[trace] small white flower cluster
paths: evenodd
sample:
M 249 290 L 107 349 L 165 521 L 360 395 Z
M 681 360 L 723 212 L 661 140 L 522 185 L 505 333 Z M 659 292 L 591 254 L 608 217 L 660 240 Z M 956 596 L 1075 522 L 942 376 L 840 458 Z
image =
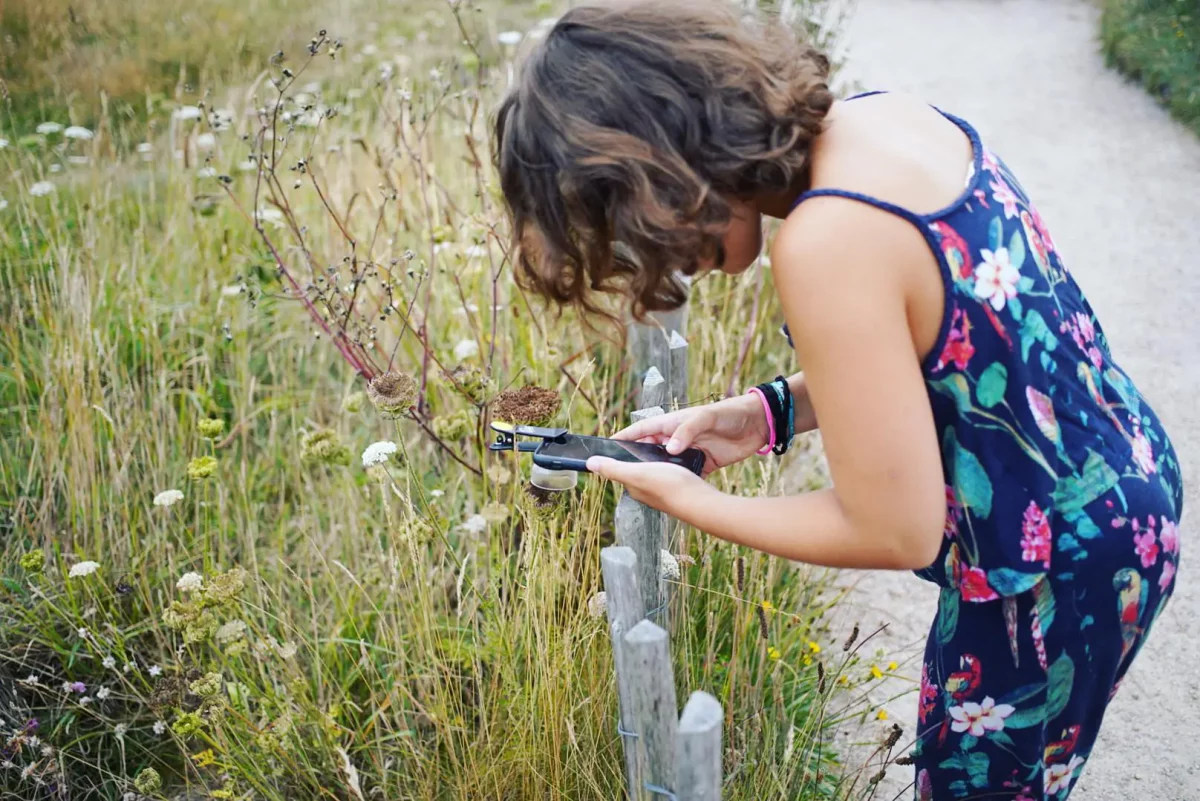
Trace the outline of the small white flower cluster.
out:
M 184 499 L 184 494 L 180 491 L 176 489 L 169 489 L 161 492 L 156 495 L 153 500 L 153 505 L 157 507 L 169 507 Z
M 98 562 L 86 560 L 78 563 L 72 566 L 68 574 L 68 578 L 77 578 L 89 576 L 96 571 L 100 566 Z
M 476 514 L 471 516 L 461 524 L 461 528 L 468 533 L 474 535 L 478 535 L 484 532 L 488 526 L 487 521 L 481 514 Z
M 179 591 L 186 593 L 197 591 L 203 589 L 203 580 L 201 574 L 194 572 L 187 572 L 178 580 L 176 586 Z
M 48 181 L 40 181 L 33 184 L 29 187 L 29 194 L 35 197 L 43 197 L 52 194 L 55 190 L 55 185 Z
M 607 597 L 606 592 L 600 591 L 590 597 L 587 603 L 587 608 L 589 616 L 598 618 L 606 615 L 607 611 Z
M 472 358 L 479 354 L 479 345 L 474 339 L 463 339 L 454 346 L 454 355 L 457 361 L 462 362 Z
M 660 579 L 675 581 L 680 579 L 681 575 L 680 565 L 674 555 L 663 549 L 660 556 Z
M 386 463 L 389 457 L 397 452 L 397 446 L 394 442 L 388 441 L 378 441 L 368 446 L 362 453 L 362 463 L 365 468 Z

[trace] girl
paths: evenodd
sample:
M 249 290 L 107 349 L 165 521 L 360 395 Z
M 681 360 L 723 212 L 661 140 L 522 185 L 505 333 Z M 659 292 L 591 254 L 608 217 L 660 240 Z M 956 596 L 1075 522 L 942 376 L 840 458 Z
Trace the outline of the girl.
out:
M 620 293 L 634 315 L 677 307 L 686 297 L 677 273 L 742 272 L 760 255 L 762 215 L 783 219 L 772 246 L 774 284 L 804 373 L 757 386 L 749 394 L 647 420 L 620 433 L 623 438 L 705 450 L 708 472 L 771 449 L 782 454 L 794 433 L 820 428 L 834 487 L 793 497 L 732 498 L 676 465 L 590 461 L 588 469 L 625 485 L 635 498 L 719 538 L 789 559 L 833 567 L 911 569 L 943 588 L 923 660 L 915 757 L 917 798 L 1066 799 L 1093 746 L 1106 706 L 1171 593 L 1178 557 L 1182 491 L 1178 462 L 1159 420 L 1114 359 L 1102 330 L 1037 211 L 1016 179 L 967 122 L 904 96 L 876 93 L 838 102 L 827 87 L 828 61 L 784 29 L 738 16 L 721 0 L 643 0 L 576 8 L 562 17 L 530 56 L 495 120 L 496 163 L 514 227 L 518 280 L 553 301 L 603 315 L 597 293 Z

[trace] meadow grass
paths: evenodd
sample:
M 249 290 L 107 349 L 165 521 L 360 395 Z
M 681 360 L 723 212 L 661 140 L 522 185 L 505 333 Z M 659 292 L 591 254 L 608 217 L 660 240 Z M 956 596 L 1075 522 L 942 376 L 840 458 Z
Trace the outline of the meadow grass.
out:
M 1194 131 L 1200 134 L 1200 0 L 1104 0 L 1101 22 L 1101 39 L 1105 54 L 1109 62 L 1143 84 L 1147 91 Z
M 505 5 L 405 3 L 404 34 L 379 26 L 364 43 L 310 31 L 265 73 L 225 73 L 196 114 L 177 102 L 152 112 L 159 134 L 138 152 L 110 148 L 116 128 L 79 140 L 48 132 L 32 145 L 1 150 L 0 216 L 0 501 L 4 506 L 0 578 L 0 792 L 14 798 L 458 799 L 619 798 L 623 779 L 608 628 L 594 613 L 601 547 L 612 542 L 613 489 L 584 478 L 575 492 L 543 497 L 525 487 L 526 462 L 485 451 L 491 404 L 500 390 L 530 384 L 557 390 L 564 402 L 554 421 L 588 433 L 618 429 L 633 408 L 629 370 L 621 349 L 592 335 L 571 315 L 557 319 L 511 285 L 503 220 L 487 161 L 487 115 L 507 80 L 514 52 L 498 32 L 535 23 Z M 688 531 L 672 546 L 682 562 L 671 611 L 678 691 L 709 690 L 726 708 L 726 799 L 865 797 L 870 782 L 849 783 L 831 760 L 831 728 L 868 710 L 853 688 L 870 679 L 856 659 L 865 637 L 845 648 L 822 620 L 835 595 L 821 575 Z M 694 286 L 689 334 L 693 399 L 715 398 L 757 376 L 789 369 L 766 265 L 750 278 L 706 277 Z M 751 494 L 778 491 L 788 464 L 755 460 L 714 477 L 724 489 Z M 363 397 L 366 379 L 390 371 L 413 377 L 413 392 L 388 416 Z M 359 455 L 376 440 L 396 445 L 387 459 L 366 467 Z

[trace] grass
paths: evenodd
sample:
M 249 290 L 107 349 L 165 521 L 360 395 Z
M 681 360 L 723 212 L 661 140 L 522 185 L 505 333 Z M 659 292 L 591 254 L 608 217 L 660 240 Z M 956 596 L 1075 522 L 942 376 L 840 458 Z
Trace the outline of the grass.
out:
M 263 799 L 612 799 L 620 795 L 622 765 L 607 627 L 587 609 L 600 584 L 599 549 L 610 541 L 614 494 L 593 480 L 551 499 L 530 496 L 521 477 L 529 465 L 485 452 L 490 403 L 501 389 L 530 383 L 557 390 L 565 401 L 556 421 L 581 431 L 612 430 L 628 418 L 630 380 L 622 352 L 587 337 L 573 318 L 553 319 L 509 284 L 503 224 L 487 162 L 486 121 L 513 56 L 494 35 L 519 20 L 508 7 L 407 3 L 403 51 L 385 24 L 330 59 L 331 39 L 290 49 L 284 63 L 225 73 L 200 95 L 229 116 L 180 119 L 174 103 L 147 112 L 157 135 L 142 153 L 109 146 L 128 134 L 117 124 L 84 141 L 52 135 L 1 151 L 0 265 L 0 742 L 11 769 L 0 770 L 0 796 L 25 799 L 159 797 Z M 833 597 L 821 576 L 687 531 L 674 547 L 685 559 L 671 607 L 679 698 L 698 688 L 714 692 L 726 707 L 726 799 L 861 797 L 871 789 L 835 770 L 827 744 L 832 727 L 868 710 L 853 689 L 867 680 L 855 646 L 843 651 L 821 619 Z M 690 335 L 692 397 L 717 396 L 753 375 L 784 372 L 789 355 L 772 333 L 778 314 L 764 281 L 709 278 L 696 285 Z M 391 369 L 414 376 L 420 392 L 413 412 L 389 420 L 362 397 L 366 377 Z M 772 492 L 781 484 L 781 466 L 758 460 L 716 478 L 729 491 Z M 358 454 L 378 439 L 398 445 L 387 463 L 364 470 Z
M 1178 119 L 1200 134 L 1200 3 L 1196 0 L 1105 0 L 1101 20 L 1101 39 L 1108 62 L 1137 80 Z

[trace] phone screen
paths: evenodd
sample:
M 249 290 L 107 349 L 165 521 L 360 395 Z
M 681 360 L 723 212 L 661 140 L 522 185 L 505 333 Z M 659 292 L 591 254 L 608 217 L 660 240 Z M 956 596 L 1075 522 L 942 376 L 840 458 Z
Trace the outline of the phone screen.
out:
M 592 456 L 601 456 L 627 462 L 668 462 L 680 465 L 699 474 L 704 464 L 704 453 L 696 449 L 689 449 L 678 455 L 672 455 L 663 447 L 652 444 L 576 435 L 567 435 L 565 443 L 546 441 L 537 449 L 538 463 L 553 469 L 555 465 L 551 462 L 559 462 L 562 469 L 582 469 L 582 463 Z

